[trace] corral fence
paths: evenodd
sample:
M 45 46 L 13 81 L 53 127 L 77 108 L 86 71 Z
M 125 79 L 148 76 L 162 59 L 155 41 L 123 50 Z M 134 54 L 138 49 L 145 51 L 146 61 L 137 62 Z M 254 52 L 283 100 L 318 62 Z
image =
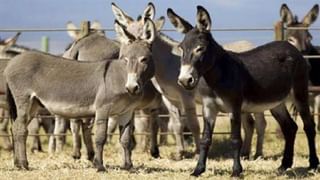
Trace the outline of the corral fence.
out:
M 307 29 L 309 30 L 320 31 L 320 27 L 313 28 L 299 27 L 286 27 L 281 21 L 277 21 L 272 28 L 267 27 L 265 28 L 215 28 L 210 31 L 227 32 L 241 32 L 250 31 L 254 32 L 269 31 L 274 31 L 274 40 L 286 40 L 285 31 L 288 29 L 294 29 L 303 30 Z M 56 28 L 13 28 L 1 29 L 0 27 L 0 32 L 57 32 L 76 31 L 80 32 L 82 38 L 83 37 L 87 36 L 92 29 L 90 29 L 90 21 L 82 21 L 80 28 L 76 29 Z M 49 51 L 49 40 L 46 36 L 41 39 L 42 45 L 42 51 L 47 52 Z M 61 133 L 59 134 L 30 134 L 27 136 L 73 136 L 69 133 Z M 320 93 L 320 86 L 309 86 L 309 93 Z M 320 55 L 305 55 L 304 57 L 309 59 L 313 59 L 320 58 Z M 230 132 L 214 132 L 213 135 L 230 135 Z M 106 32 L 114 32 L 114 28 L 104 28 L 99 30 Z M 159 132 L 158 135 L 174 135 L 174 132 Z M 161 32 L 176 32 L 176 29 L 162 29 Z M 135 133 L 135 135 L 150 135 L 150 132 L 143 132 L 141 133 Z M 219 113 L 218 117 L 225 117 L 229 115 L 225 113 Z M 170 116 L 167 114 L 162 114 L 158 116 L 161 118 L 166 118 Z M 54 118 L 54 115 L 44 116 L 38 115 L 37 118 L 50 117 Z M 1 134 L 0 133 L 0 137 L 10 137 L 13 135 Z M 266 132 L 266 134 L 279 134 L 279 132 Z M 192 135 L 192 132 L 184 132 L 183 135 Z M 320 113 L 313 113 L 314 116 L 320 116 Z M 111 133 L 110 135 L 119 135 L 119 133 Z M 296 119 L 297 115 L 295 112 L 293 115 Z M 196 115 L 199 117 L 202 117 L 201 113 Z M 9 117 L 0 117 L 0 119 L 5 119 Z M 304 134 L 304 132 L 297 132 L 297 134 Z M 140 115 L 135 115 L 135 117 L 143 117 Z M 265 114 L 265 116 L 271 116 L 271 114 Z M 9 60 L 7 59 L 0 59 L 1 60 Z

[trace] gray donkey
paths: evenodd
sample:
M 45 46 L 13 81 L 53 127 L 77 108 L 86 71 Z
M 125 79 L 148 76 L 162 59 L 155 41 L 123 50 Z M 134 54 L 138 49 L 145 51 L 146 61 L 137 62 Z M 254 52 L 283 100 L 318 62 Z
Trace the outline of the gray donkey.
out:
M 69 47 L 63 55 L 63 57 L 75 59 L 79 61 L 99 61 L 112 58 L 118 57 L 120 46 L 119 42 L 110 39 L 105 36 L 101 31 L 101 24 L 95 21 L 91 26 L 91 30 L 92 29 L 88 35 L 84 37 L 79 36 L 78 32 L 71 30 L 77 27 L 69 21 L 67 25 L 69 35 L 75 40 Z M 159 153 L 156 133 L 158 130 L 158 126 L 163 132 L 164 123 L 163 119 L 159 119 L 158 114 L 159 109 L 154 109 L 156 104 L 151 104 L 151 107 L 144 107 L 144 109 L 136 112 L 139 113 L 134 122 L 135 130 L 137 132 L 147 132 L 151 131 L 152 136 L 151 139 L 151 149 L 150 149 L 152 157 L 159 157 Z M 73 158 L 80 158 L 81 154 L 80 152 L 81 142 L 79 131 L 82 125 L 83 136 L 87 151 L 88 158 L 93 155 L 93 150 L 91 138 L 91 132 L 90 119 L 82 119 L 80 120 L 71 120 L 71 128 L 73 136 Z M 118 123 L 117 117 L 110 117 L 108 121 L 108 134 L 113 133 Z M 141 149 L 146 150 L 148 146 L 148 136 L 139 136 L 140 144 Z M 157 102 L 161 102 L 161 96 L 154 88 L 155 92 L 148 92 L 156 96 L 152 97 Z M 107 137 L 111 140 L 111 134 Z M 160 141 L 164 139 L 160 137 Z M 160 109 L 160 103 L 159 104 L 158 103 Z M 159 98 L 158 100 L 155 99 Z
M 26 152 L 26 137 L 28 133 L 26 126 L 34 114 L 36 109 L 42 105 L 48 109 L 51 113 L 70 118 L 95 117 L 96 131 L 95 144 L 96 144 L 94 164 L 98 171 L 104 171 L 103 158 L 103 148 L 106 138 L 108 116 L 119 116 L 120 132 L 121 132 L 120 139 L 123 149 L 123 153 L 124 160 L 123 167 L 127 169 L 132 167 L 131 154 L 133 144 L 132 139 L 132 133 L 133 129 L 132 122 L 133 113 L 135 109 L 143 107 L 150 103 L 149 92 L 148 88 L 152 88 L 149 80 L 154 74 L 154 64 L 151 51 L 151 46 L 155 36 L 155 28 L 152 20 L 147 20 L 142 34 L 138 39 L 130 34 L 120 25 L 116 21 L 115 28 L 121 42 L 119 61 L 79 62 L 51 55 L 37 52 L 27 52 L 12 59 L 5 70 L 4 74 L 7 82 L 8 93 L 7 93 L 11 116 L 14 120 L 13 128 L 14 144 L 14 165 L 19 168 L 28 169 L 28 164 Z M 148 102 L 142 101 L 147 98 Z
M 4 70 L 11 58 L 23 52 L 31 50 L 29 48 L 15 44 L 21 33 L 19 32 L 14 36 L 0 41 L 0 74 L 1 72 L 0 79 L 0 108 L 2 118 L 0 120 L 0 135 L 6 135 L 2 138 L 3 142 L 2 147 L 7 150 L 11 150 L 12 148 L 8 132 L 9 121 L 8 117 L 7 104 L 5 96 L 5 90 L 6 88 L 3 73 Z M 43 127 L 46 133 L 53 133 L 53 118 L 45 118 L 46 120 L 44 121 L 40 118 L 34 118 L 31 122 L 28 127 L 29 132 L 34 135 L 38 134 L 40 127 Z M 38 151 L 42 151 L 42 147 L 40 141 L 40 136 L 33 136 L 29 138 L 31 138 L 32 142 L 31 152 Z M 40 114 L 45 115 L 49 113 L 45 110 L 41 110 Z

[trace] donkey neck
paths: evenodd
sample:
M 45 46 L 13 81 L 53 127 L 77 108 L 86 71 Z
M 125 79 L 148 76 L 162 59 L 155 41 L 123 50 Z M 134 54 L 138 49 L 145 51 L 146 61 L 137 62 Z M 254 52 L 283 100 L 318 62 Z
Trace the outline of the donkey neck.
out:
M 240 83 L 237 79 L 241 78 L 241 74 L 238 72 L 241 72 L 241 63 L 236 57 L 236 56 L 229 52 L 225 50 L 218 44 L 217 44 L 213 39 L 211 43 L 211 47 L 208 51 L 215 52 L 211 54 L 210 58 L 206 59 L 211 63 L 212 66 L 203 74 L 203 76 L 207 84 L 212 90 L 216 91 L 220 91 L 220 88 L 222 88 L 222 91 L 227 90 L 234 90 L 235 86 L 239 84 Z M 236 87 L 240 89 L 240 86 Z

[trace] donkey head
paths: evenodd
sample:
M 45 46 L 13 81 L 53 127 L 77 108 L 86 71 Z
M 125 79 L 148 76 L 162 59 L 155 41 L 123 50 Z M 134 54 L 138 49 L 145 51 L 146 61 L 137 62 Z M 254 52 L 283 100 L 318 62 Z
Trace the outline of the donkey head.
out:
M 156 32 L 154 23 L 150 19 L 146 19 L 143 28 L 141 36 L 137 37 L 134 36 L 126 30 L 126 28 L 117 21 L 115 23 L 115 29 L 120 42 L 121 42 L 121 46 L 119 55 L 119 59 L 124 61 L 126 65 L 127 71 L 127 81 L 125 86 L 127 90 L 130 94 L 136 95 L 142 92 L 143 87 L 147 81 L 151 79 L 154 74 L 154 65 L 152 57 L 152 42 L 154 41 Z
M 10 58 L 14 56 L 15 55 L 17 54 L 12 54 L 12 55 L 8 52 L 12 46 L 14 46 L 19 37 L 21 33 L 19 31 L 14 37 L 8 38 L 4 40 L 0 40 L 0 58 Z
M 185 20 L 176 14 L 170 7 L 167 11 L 167 15 L 171 22 L 178 31 L 185 34 L 184 40 L 180 43 L 179 48 L 182 52 L 181 59 L 181 65 L 180 72 L 178 80 L 178 84 L 182 86 L 187 89 L 193 89 L 197 84 L 199 80 L 200 75 L 204 74 L 206 71 L 212 67 L 214 63 L 210 59 L 213 53 L 217 54 L 221 53 L 215 47 L 219 46 L 213 39 L 210 32 L 211 26 L 211 20 L 208 12 L 201 6 L 197 6 L 197 14 L 196 27 L 194 27 L 189 23 Z
M 150 1 L 142 14 L 135 20 L 131 17 L 129 16 L 114 3 L 112 3 L 112 10 L 114 14 L 116 19 L 118 22 L 126 27 L 128 32 L 129 32 L 136 37 L 140 37 L 143 33 L 143 28 L 145 23 L 146 23 L 145 19 L 152 19 L 154 23 L 156 30 L 159 31 L 161 30 L 164 24 L 165 20 L 163 16 L 158 19 L 159 20 L 154 20 L 155 12 L 155 8 L 154 6 Z
M 286 4 L 283 4 L 280 9 L 280 13 L 281 19 L 286 24 L 288 28 L 286 33 L 287 39 L 289 42 L 302 52 L 308 52 L 312 46 L 311 42 L 312 38 L 312 37 L 307 28 L 313 23 L 315 22 L 318 16 L 319 12 L 319 7 L 316 3 L 313 7 L 302 20 L 301 22 L 298 21 L 298 17 L 293 15 L 292 13 Z M 306 28 L 304 29 L 289 29 L 291 28 Z

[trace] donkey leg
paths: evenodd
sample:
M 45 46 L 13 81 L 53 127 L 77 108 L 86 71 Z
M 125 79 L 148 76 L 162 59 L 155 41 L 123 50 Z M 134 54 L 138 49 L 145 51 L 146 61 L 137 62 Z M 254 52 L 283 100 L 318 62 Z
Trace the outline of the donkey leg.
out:
M 27 126 L 31 119 L 31 118 L 35 113 L 35 107 L 33 101 L 33 99 L 28 98 L 16 100 L 17 110 L 17 117 L 13 124 L 13 128 L 12 126 L 13 131 L 14 151 L 14 165 L 18 168 L 27 169 L 28 171 L 28 163 L 26 149 L 26 143 L 28 132 Z
M 231 119 L 230 117 L 231 123 L 231 137 L 233 152 L 233 168 L 232 177 L 239 177 L 243 170 L 240 160 L 240 155 L 242 143 L 241 132 L 241 113 L 240 109 L 234 109 L 231 115 Z
M 266 126 L 266 122 L 265 118 L 264 113 L 256 113 L 254 114 L 255 118 L 255 126 L 257 134 L 257 141 L 256 148 L 256 152 L 254 156 L 254 159 L 256 159 L 263 156 L 263 147 L 265 131 Z
M 32 139 L 32 143 L 31 152 L 34 153 L 36 151 L 42 152 L 43 151 L 42 148 L 40 140 L 40 137 L 39 136 L 35 136 L 39 134 L 40 127 L 40 123 L 38 118 L 36 117 L 34 118 L 33 118 L 28 126 L 28 132 L 33 135 L 36 135 L 34 136 L 29 137 Z
M 55 136 L 56 142 L 56 151 L 57 153 L 61 153 L 63 151 L 63 147 L 65 140 L 65 135 L 60 135 L 66 133 L 67 121 L 68 120 L 62 117 L 60 117 L 56 119 L 56 125 L 54 130 L 54 134 L 58 136 Z
M 254 123 L 255 123 L 253 118 L 251 114 L 249 113 L 244 113 L 241 118 L 242 118 L 242 122 L 244 131 L 245 132 L 245 136 L 243 144 L 241 151 L 241 156 L 245 159 L 249 159 L 251 150 L 252 140 L 254 128 Z
M 304 94 L 294 91 L 295 98 L 295 102 L 298 112 L 299 112 L 302 119 L 303 120 L 304 128 L 303 128 L 307 137 L 309 148 L 309 168 L 313 169 L 317 168 L 319 164 L 319 160 L 316 153 L 315 136 L 316 136 L 315 123 L 313 117 L 311 116 L 307 98 L 309 94 L 304 93 Z
M 0 109 L 2 111 L 1 115 L 2 115 L 1 119 L 2 118 L 0 125 L 0 134 L 3 135 L 7 135 L 6 137 L 2 137 L 2 143 L 3 149 L 8 151 L 12 150 L 13 146 L 12 146 L 8 132 L 9 118 L 8 118 L 9 116 L 7 111 L 3 109 Z
M 176 142 L 177 152 L 174 158 L 176 160 L 180 160 L 183 158 L 184 150 L 185 150 L 184 146 L 183 137 L 182 132 L 183 134 L 184 125 L 182 119 L 181 120 L 179 109 L 171 103 L 168 99 L 163 96 L 162 97 L 163 101 L 169 112 L 170 116 L 170 120 L 171 120 L 170 124 L 172 125 L 172 130 L 173 130 Z
M 119 117 L 120 123 L 119 121 L 120 137 L 120 142 L 122 146 L 123 150 L 123 162 L 121 166 L 123 169 L 128 170 L 132 168 L 132 161 L 131 159 L 132 151 L 135 146 L 135 142 L 133 134 L 134 129 L 133 114 L 134 113 L 130 112 Z
M 141 117 L 135 117 L 134 125 L 135 127 L 135 131 L 138 133 L 149 133 L 150 131 L 151 116 L 150 115 L 149 109 L 139 110 L 139 116 Z M 148 135 L 139 135 L 137 139 L 138 139 L 139 149 L 145 152 L 148 148 L 148 144 L 150 141 L 150 136 Z
M 296 132 L 298 128 L 296 124 L 292 118 L 291 118 L 289 113 L 285 105 L 284 104 L 280 104 L 280 105 L 276 107 L 271 110 L 271 113 L 275 119 L 276 119 L 279 124 L 285 139 L 285 147 L 282 161 L 281 166 L 277 169 L 280 173 L 291 167 L 293 163 L 294 141 L 295 143 Z
M 315 98 L 314 109 L 314 113 L 317 114 L 313 117 L 317 117 L 318 122 L 317 126 L 317 130 L 320 131 L 320 95 L 316 95 Z
M 204 98 L 203 103 L 203 115 L 204 127 L 201 141 L 200 146 L 200 152 L 198 162 L 196 166 L 196 167 L 191 175 L 194 176 L 200 176 L 204 171 L 205 173 L 206 166 L 206 162 L 208 154 L 208 152 L 212 142 L 212 133 L 215 125 L 216 117 L 218 113 L 215 108 L 214 105 L 214 100 L 208 98 Z
M 185 116 L 185 120 L 184 122 L 190 130 L 191 131 L 194 138 L 196 147 L 195 152 L 197 154 L 199 153 L 200 149 L 200 127 L 199 122 L 197 118 L 195 107 L 194 106 L 193 107 L 185 107 L 184 112 L 182 112 Z M 190 102 L 189 106 L 191 104 L 194 105 L 195 104 Z
M 95 139 L 95 143 L 96 147 L 95 150 L 95 154 L 93 162 L 94 166 L 96 167 L 98 172 L 106 170 L 103 164 L 103 148 L 106 142 L 108 125 L 108 117 L 102 114 L 105 112 L 109 112 L 104 109 L 101 114 L 98 112 L 96 113 L 95 118 L 96 132 Z
M 109 144 L 110 143 L 112 139 L 112 135 L 110 134 L 114 133 L 117 127 L 118 123 L 117 119 L 113 118 L 115 117 L 110 117 L 108 121 L 108 134 L 107 138 L 108 136 L 107 140 Z
M 80 159 L 81 157 L 81 139 L 80 134 L 81 122 L 82 124 L 81 120 L 77 119 L 72 119 L 70 120 L 70 124 L 73 140 L 73 150 L 72 157 L 75 159 Z
M 151 156 L 155 158 L 159 158 L 160 156 L 160 154 L 158 144 L 158 136 L 159 126 L 158 122 L 160 122 L 159 113 L 158 109 L 155 109 L 150 111 L 151 117 L 150 121 L 151 135 L 151 145 L 150 150 Z
M 167 133 L 169 130 L 168 125 L 169 121 L 169 117 L 158 117 L 157 119 L 156 117 L 157 124 L 160 129 L 160 132 L 163 133 Z M 168 140 L 166 139 L 168 139 L 168 135 L 164 134 L 161 134 L 160 137 L 160 145 L 166 145 Z M 168 114 L 168 111 L 166 110 L 162 107 L 158 110 L 161 110 L 157 113 L 160 114 Z
M 83 118 L 82 129 L 82 134 L 85 146 L 86 146 L 87 155 L 87 159 L 91 161 L 93 161 L 94 155 L 94 151 L 92 139 L 91 133 L 92 131 L 92 120 L 89 118 L 85 118 L 84 120 Z

